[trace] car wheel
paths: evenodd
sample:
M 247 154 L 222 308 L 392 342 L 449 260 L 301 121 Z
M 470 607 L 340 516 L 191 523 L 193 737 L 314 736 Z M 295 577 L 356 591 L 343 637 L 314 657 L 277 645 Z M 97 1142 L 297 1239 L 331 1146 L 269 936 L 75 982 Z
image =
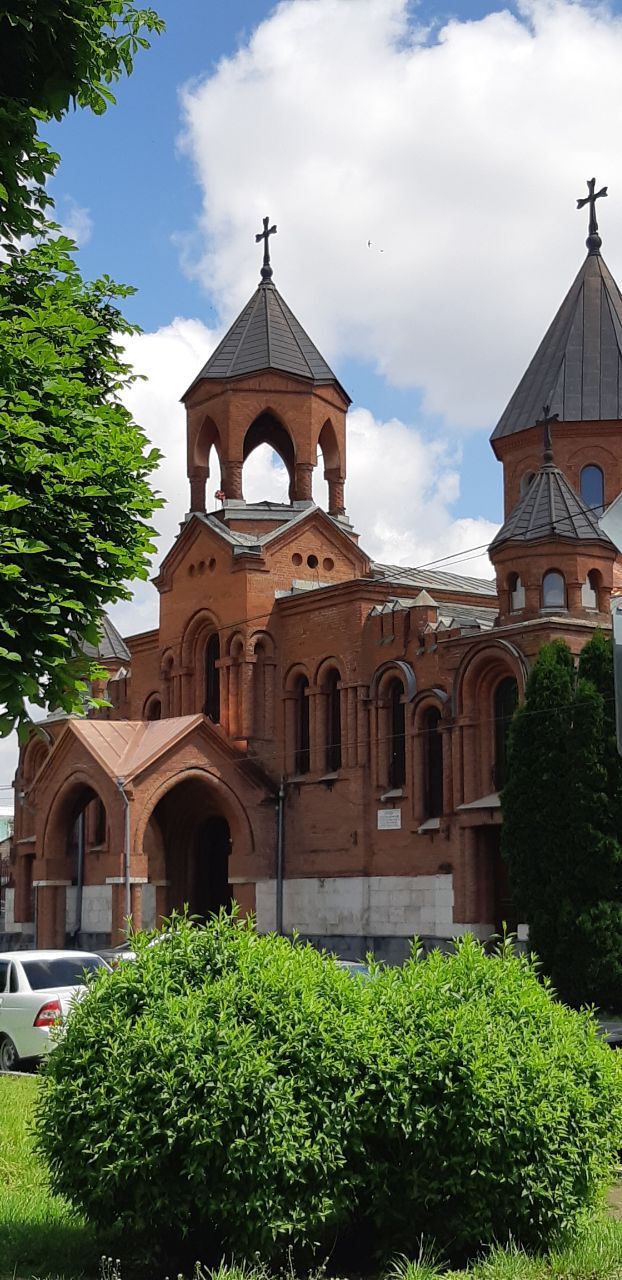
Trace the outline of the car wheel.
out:
M 16 1070 L 19 1062 L 18 1054 L 15 1046 L 11 1039 L 7 1036 L 3 1036 L 0 1040 L 0 1073 L 10 1072 Z

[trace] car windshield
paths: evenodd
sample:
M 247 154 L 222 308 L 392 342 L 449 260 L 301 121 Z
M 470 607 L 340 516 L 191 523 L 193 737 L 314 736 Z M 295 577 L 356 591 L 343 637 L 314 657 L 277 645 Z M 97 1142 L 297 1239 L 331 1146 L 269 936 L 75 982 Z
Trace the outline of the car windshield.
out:
M 82 956 L 77 958 L 67 957 L 32 960 L 21 960 L 22 967 L 32 990 L 42 990 L 54 987 L 71 987 L 79 985 L 85 985 L 84 971 L 92 972 L 101 967 L 106 967 L 104 961 L 98 956 Z

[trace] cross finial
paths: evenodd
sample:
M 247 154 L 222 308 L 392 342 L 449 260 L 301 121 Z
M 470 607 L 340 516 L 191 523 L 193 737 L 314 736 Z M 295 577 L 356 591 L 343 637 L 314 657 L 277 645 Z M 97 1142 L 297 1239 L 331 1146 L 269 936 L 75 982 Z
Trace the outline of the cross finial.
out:
M 263 240 L 264 242 L 264 251 L 263 264 L 261 270 L 261 278 L 263 282 L 267 282 L 272 278 L 273 272 L 270 264 L 269 241 L 269 236 L 277 232 L 277 228 L 276 223 L 269 228 L 269 217 L 263 217 L 263 231 L 255 236 L 256 244 Z
M 587 181 L 588 189 L 588 196 L 577 200 L 577 208 L 580 209 L 587 204 L 590 208 L 589 225 L 589 231 L 586 243 L 589 253 L 598 253 L 602 245 L 602 241 L 598 233 L 598 225 L 596 215 L 596 199 L 609 195 L 607 185 L 595 193 L 595 177 Z
M 559 420 L 559 413 L 550 414 L 550 405 L 545 404 L 542 411 L 543 415 L 542 418 L 537 420 L 536 425 L 544 425 L 544 453 L 543 458 L 544 464 L 551 464 L 553 461 L 553 456 L 551 432 L 551 424 Z

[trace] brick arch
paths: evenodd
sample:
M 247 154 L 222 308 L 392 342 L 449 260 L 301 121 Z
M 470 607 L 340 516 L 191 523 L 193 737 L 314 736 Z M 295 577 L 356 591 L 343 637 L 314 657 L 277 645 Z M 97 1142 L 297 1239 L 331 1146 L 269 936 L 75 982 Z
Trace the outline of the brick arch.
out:
M 466 654 L 456 673 L 452 693 L 452 704 L 451 711 L 453 716 L 477 714 L 477 708 L 482 689 L 490 687 L 505 675 L 514 675 L 518 681 L 519 693 L 523 694 L 528 672 L 528 663 L 521 651 L 507 640 L 496 639 L 488 642 L 484 646 Z
M 141 816 L 137 822 L 133 838 L 132 856 L 139 859 L 143 848 L 147 827 L 160 801 L 182 783 L 194 779 L 201 783 L 210 791 L 215 805 L 228 820 L 231 830 L 236 856 L 245 857 L 253 853 L 256 848 L 252 826 L 247 811 L 238 796 L 223 778 L 208 768 L 194 767 L 188 769 L 184 769 L 162 782 L 156 782 L 144 798 Z
M 284 692 L 291 694 L 299 677 L 303 676 L 311 683 L 309 669 L 302 663 L 298 662 L 293 664 L 288 669 L 285 674 L 283 682 Z
M 67 843 L 74 823 L 82 810 L 94 799 L 100 800 L 106 810 L 107 820 L 111 819 L 117 797 L 114 781 L 94 765 L 92 769 L 73 769 L 70 775 L 59 786 L 47 811 L 43 816 L 41 829 L 37 834 L 37 847 L 44 859 L 52 858 L 56 861 L 67 857 Z
M 210 473 L 210 457 L 212 448 L 215 449 L 219 462 L 222 482 L 223 460 L 222 444 L 219 431 L 214 421 L 206 414 L 194 438 L 189 436 L 188 476 L 190 480 L 191 496 L 191 511 L 205 511 L 205 503 L 206 483 Z
M 344 509 L 345 457 L 342 457 L 340 446 L 336 431 L 331 419 L 327 418 L 322 426 L 318 439 L 318 447 L 322 454 L 324 470 L 324 477 L 328 484 L 328 509 L 330 514 L 342 514 Z
M 217 617 L 213 611 L 204 608 L 197 611 L 189 620 L 182 635 L 181 646 L 181 666 L 188 668 L 195 660 L 198 646 L 214 631 L 220 631 L 220 625 Z
M 295 483 L 296 449 L 295 438 L 284 420 L 271 407 L 266 406 L 247 428 L 243 440 L 243 465 L 254 450 L 262 444 L 266 444 L 274 450 L 281 459 L 288 473 L 289 479 L 289 501 L 293 500 Z
M 32 783 L 51 751 L 51 747 L 40 735 L 35 733 L 25 749 L 22 765 L 22 781 L 27 787 Z
M 273 636 L 268 630 L 258 630 L 250 635 L 248 642 L 248 651 L 251 656 L 254 655 L 259 646 L 263 646 L 264 651 L 266 658 L 271 659 L 274 657 L 276 650 L 276 644 Z
M 406 661 L 399 659 L 391 659 L 380 665 L 373 674 L 369 688 L 370 701 L 379 696 L 382 697 L 385 689 L 392 677 L 397 676 L 401 679 L 404 687 L 404 694 L 406 702 L 412 702 L 416 695 L 417 689 L 416 677 L 412 666 Z
M 343 659 L 335 656 L 328 656 L 320 661 L 316 668 L 312 684 L 317 687 L 321 688 L 329 672 L 333 670 L 337 670 L 340 680 L 344 680 L 345 663 Z

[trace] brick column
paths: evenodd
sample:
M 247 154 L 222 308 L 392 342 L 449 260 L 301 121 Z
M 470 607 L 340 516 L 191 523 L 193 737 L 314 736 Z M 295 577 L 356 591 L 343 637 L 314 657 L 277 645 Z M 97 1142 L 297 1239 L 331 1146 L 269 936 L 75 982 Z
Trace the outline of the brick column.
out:
M 229 460 L 223 467 L 223 489 L 227 499 L 239 500 L 243 500 L 242 477 L 242 462 Z
M 206 508 L 205 500 L 206 482 L 207 476 L 204 473 L 190 476 L 190 512 L 205 512 Z
M 309 463 L 297 463 L 295 469 L 294 491 L 293 496 L 295 501 L 301 501 L 312 500 L 312 480 L 313 466 Z
M 65 947 L 66 931 L 66 888 L 70 882 L 64 881 L 44 881 L 34 882 L 37 896 L 37 925 L 36 944 L 39 949 L 60 948 Z
M 143 887 L 141 883 L 135 883 L 130 886 L 132 926 L 134 930 L 138 931 L 142 929 L 142 891 Z
M 370 723 L 367 699 L 367 688 L 363 685 L 359 685 L 356 691 L 356 763 L 359 767 L 363 767 L 368 763 L 369 753 L 369 729 Z
M 323 728 L 322 706 L 325 700 L 320 689 L 309 688 L 306 695 L 310 700 L 309 715 L 310 737 L 310 769 L 311 773 L 324 771 L 325 763 L 325 746 Z
M 328 482 L 328 510 L 330 515 L 339 515 L 345 513 L 345 503 L 344 490 L 345 482 L 343 478 L 338 475 L 324 473 Z

